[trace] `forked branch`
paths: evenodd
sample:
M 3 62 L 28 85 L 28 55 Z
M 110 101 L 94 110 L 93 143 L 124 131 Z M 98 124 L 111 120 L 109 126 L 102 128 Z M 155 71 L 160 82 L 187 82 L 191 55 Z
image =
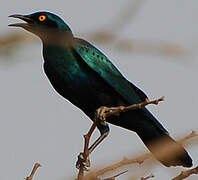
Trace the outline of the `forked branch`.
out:
M 117 115 L 118 115 L 123 112 L 131 111 L 133 110 L 142 108 L 150 104 L 154 104 L 157 105 L 160 101 L 164 101 L 164 96 L 160 98 L 152 101 L 151 101 L 148 99 L 145 100 L 145 101 L 138 104 L 134 104 L 129 106 L 107 107 L 104 106 L 97 109 L 96 112 L 96 118 L 91 127 L 86 135 L 84 135 L 84 149 L 83 153 L 80 153 L 79 157 L 78 155 L 77 168 L 79 169 L 78 178 L 76 179 L 81 180 L 82 180 L 84 176 L 84 171 L 88 170 L 86 169 L 87 163 L 89 167 L 89 158 L 88 160 L 89 152 L 89 143 L 91 136 L 95 129 L 97 125 L 97 121 L 104 121 L 102 122 L 106 123 L 106 118 L 110 116 Z

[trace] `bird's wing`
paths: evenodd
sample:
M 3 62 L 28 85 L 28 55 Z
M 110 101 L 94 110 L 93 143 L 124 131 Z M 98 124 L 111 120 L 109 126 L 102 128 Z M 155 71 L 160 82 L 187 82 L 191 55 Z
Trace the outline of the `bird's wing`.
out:
M 91 69 L 98 73 L 107 83 L 111 86 L 130 104 L 141 103 L 139 102 L 145 101 L 141 97 L 137 92 L 142 91 L 138 89 L 137 88 L 137 87 L 127 81 L 119 71 L 110 61 L 105 55 L 92 45 L 89 43 L 85 41 L 77 38 L 73 45 L 73 49 L 75 50 Z
M 112 87 L 131 105 L 132 104 L 136 104 L 141 102 L 144 101 L 147 96 L 139 89 L 134 85 L 124 78 L 122 74 L 119 71 L 110 61 L 105 55 L 92 45 L 86 41 L 81 39 L 76 38 L 72 45 L 73 50 L 84 60 L 89 67 L 96 72 Z M 144 113 L 160 130 L 167 133 L 166 129 L 160 124 L 157 120 L 146 108 L 142 108 L 142 113 Z
M 130 83 L 131 89 L 132 87 L 137 94 L 141 100 L 142 102 L 146 100 L 148 98 L 146 94 L 141 90 L 133 84 L 132 83 L 128 81 L 129 85 Z

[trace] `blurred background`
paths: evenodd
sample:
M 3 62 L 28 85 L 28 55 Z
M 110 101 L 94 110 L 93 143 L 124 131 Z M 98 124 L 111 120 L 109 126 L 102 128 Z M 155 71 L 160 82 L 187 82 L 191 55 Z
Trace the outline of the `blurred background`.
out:
M 144 91 L 152 99 L 166 95 L 166 101 L 156 106 L 147 106 L 168 130 L 174 138 L 180 138 L 194 130 L 198 131 L 197 111 L 198 103 L 198 86 L 197 81 L 198 73 L 197 69 L 198 65 L 198 26 L 197 22 L 198 10 L 198 1 L 190 0 L 148 0 L 93 0 L 76 1 L 72 0 L 56 1 L 29 1 L 21 0 L 15 1 L 3 0 L 1 4 L 0 21 L 0 113 L 1 120 L 0 131 L 0 179 L 6 180 L 15 179 L 22 179 L 27 176 L 34 162 L 40 162 L 42 166 L 36 175 L 34 179 L 62 180 L 75 178 L 77 174 L 75 167 L 77 156 L 83 148 L 83 136 L 88 130 L 92 122 L 77 108 L 57 94 L 51 86 L 43 71 L 42 45 L 39 39 L 24 30 L 8 27 L 7 25 L 16 21 L 7 17 L 12 14 L 27 14 L 42 10 L 50 11 L 62 17 L 72 29 L 75 36 L 83 38 L 94 44 L 103 51 L 128 79 Z M 136 134 L 111 125 L 111 132 L 109 136 L 96 150 L 91 156 L 92 169 L 101 168 L 114 162 L 121 160 L 124 156 L 129 158 L 143 152 L 147 152 L 146 148 Z M 166 168 L 159 164 L 151 169 L 148 168 L 149 160 L 142 165 L 133 165 L 125 167 L 130 171 L 118 179 L 129 179 L 142 177 L 153 173 L 157 179 L 170 179 L 180 173 L 183 168 Z M 198 164 L 197 145 L 186 147 L 193 159 L 196 166 Z M 192 176 L 188 179 L 195 180 L 198 176 Z M 96 132 L 93 139 L 100 134 Z

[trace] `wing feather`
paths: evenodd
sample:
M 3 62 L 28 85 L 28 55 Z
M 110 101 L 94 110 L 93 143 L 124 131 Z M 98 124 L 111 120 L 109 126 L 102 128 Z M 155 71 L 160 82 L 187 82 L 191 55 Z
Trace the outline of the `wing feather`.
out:
M 124 78 L 122 74 L 119 71 L 104 54 L 92 45 L 86 41 L 81 39 L 74 39 L 76 40 L 72 46 L 74 50 L 86 63 L 89 67 L 100 75 L 110 86 L 114 88 L 114 90 L 118 92 L 130 105 L 139 103 L 143 101 L 144 101 L 147 96 L 139 89 L 134 85 Z M 146 108 L 142 108 L 142 113 L 144 113 L 151 121 L 153 123 L 161 130 L 164 132 L 168 132 L 166 130 L 157 120 Z
M 142 101 L 141 99 L 136 92 L 128 82 L 119 71 L 103 53 L 87 42 L 83 40 L 79 39 L 77 39 L 73 46 L 74 49 L 81 57 L 87 64 L 90 68 L 96 72 L 111 86 L 127 101 L 131 104 L 139 103 Z

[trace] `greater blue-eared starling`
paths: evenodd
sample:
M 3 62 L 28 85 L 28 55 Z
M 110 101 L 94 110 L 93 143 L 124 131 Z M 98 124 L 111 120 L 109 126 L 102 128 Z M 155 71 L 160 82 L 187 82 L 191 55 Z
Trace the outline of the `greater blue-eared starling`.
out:
M 26 22 L 22 23 L 11 24 L 11 26 L 21 27 L 30 32 L 38 36 L 42 40 L 43 46 L 44 70 L 52 85 L 57 92 L 83 111 L 91 120 L 94 120 L 95 111 L 102 106 L 112 107 L 119 106 L 126 106 L 139 103 L 145 100 L 147 97 L 144 92 L 126 79 L 104 54 L 91 44 L 84 40 L 74 37 L 70 28 L 61 18 L 56 15 L 49 12 L 38 12 L 28 15 L 11 15 L 10 17 L 18 18 Z M 147 147 L 161 163 L 167 166 L 174 166 L 181 165 L 185 167 L 192 167 L 192 160 L 184 148 L 169 136 L 168 132 L 150 112 L 144 107 L 144 108 L 122 113 L 118 116 L 114 116 L 107 118 L 107 122 L 127 129 L 137 133 Z M 167 152 L 170 146 L 176 147 L 176 153 L 169 156 L 167 155 L 162 156 L 158 154 L 158 150 L 155 149 L 153 144 L 158 141 L 165 143 L 160 146 L 160 150 Z M 109 132 L 109 126 L 106 124 L 98 124 L 97 128 L 100 130 L 101 135 Z

